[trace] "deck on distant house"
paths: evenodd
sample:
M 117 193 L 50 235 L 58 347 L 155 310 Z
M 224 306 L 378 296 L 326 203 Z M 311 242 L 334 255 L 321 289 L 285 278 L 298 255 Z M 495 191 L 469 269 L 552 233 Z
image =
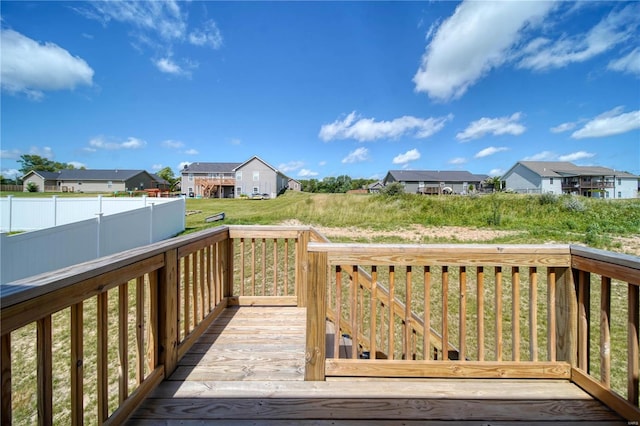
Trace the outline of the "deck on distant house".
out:
M 438 379 L 328 379 L 324 382 L 304 381 L 306 309 L 293 307 L 232 307 L 227 309 L 212 324 L 208 330 L 182 359 L 174 373 L 147 398 L 129 420 L 132 425 L 214 424 L 249 425 L 384 425 L 451 424 L 495 425 L 558 424 L 628 425 L 625 421 L 600 402 L 567 380 L 534 380 L 494 379 L 490 380 Z

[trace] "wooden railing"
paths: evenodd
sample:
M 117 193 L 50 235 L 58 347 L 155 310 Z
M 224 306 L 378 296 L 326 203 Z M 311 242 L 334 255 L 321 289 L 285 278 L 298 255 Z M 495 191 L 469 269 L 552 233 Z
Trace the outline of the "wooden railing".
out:
M 485 245 L 378 245 L 310 243 L 309 248 L 309 278 L 307 310 L 307 380 L 324 380 L 326 376 L 502 378 L 555 378 L 572 380 L 630 420 L 638 420 L 638 284 L 640 280 L 640 260 L 636 257 L 565 245 L 507 246 Z M 347 335 L 351 345 L 350 359 L 340 358 L 337 341 Z M 600 276 L 602 284 L 597 296 L 589 296 L 589 274 Z M 331 321 L 334 347 L 327 358 L 325 317 Z M 625 330 L 614 338 L 610 330 L 614 314 Z M 595 298 L 599 300 L 600 324 L 594 324 L 596 318 L 588 313 Z M 612 348 L 617 348 L 615 359 L 624 359 L 622 367 L 614 369 L 611 364 Z M 613 295 L 624 308 L 613 313 L 610 308 Z M 602 330 L 595 339 L 592 330 Z M 597 361 L 589 358 L 601 353 Z
M 231 304 L 307 306 L 307 380 L 322 380 L 327 376 L 559 378 L 572 380 L 630 420 L 639 418 L 638 403 L 638 286 L 640 270 L 639 258 L 570 246 L 429 246 L 332 244 L 309 227 L 224 226 L 154 244 L 2 286 L 0 301 L 0 343 L 1 423 L 118 424 L 125 420 L 140 402 L 175 369 L 178 361 L 224 308 Z M 335 323 L 337 336 L 349 335 L 353 350 L 350 359 L 326 358 L 326 319 Z
M 294 304 L 306 294 L 301 289 L 306 277 L 306 242 L 310 240 L 311 229 L 302 227 L 219 227 L 125 252 L 2 286 L 0 324 L 1 424 L 114 424 L 121 424 L 145 397 L 176 368 L 176 364 L 208 326 L 228 304 Z

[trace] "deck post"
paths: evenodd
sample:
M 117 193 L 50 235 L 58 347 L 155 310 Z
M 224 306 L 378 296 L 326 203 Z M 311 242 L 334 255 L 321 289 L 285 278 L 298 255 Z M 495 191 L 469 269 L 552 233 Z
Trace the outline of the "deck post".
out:
M 175 370 L 178 359 L 178 329 L 179 325 L 178 314 L 178 302 L 179 282 L 177 274 L 178 268 L 178 258 L 177 249 L 165 251 L 165 264 L 158 274 L 158 289 L 157 293 L 158 301 L 158 342 L 160 346 L 159 357 L 159 364 L 164 365 L 165 373 L 166 378 Z
M 234 254 L 233 239 L 228 236 L 226 240 L 221 243 L 221 249 L 220 260 L 222 264 L 222 299 L 233 296 L 233 291 L 234 279 L 233 272 L 234 264 L 233 266 Z
M 566 361 L 573 367 L 577 366 L 578 312 L 577 294 L 572 274 L 570 268 L 562 267 L 555 268 L 556 278 L 556 292 L 555 304 L 556 320 L 556 359 L 559 361 Z
M 307 313 L 306 330 L 305 381 L 325 381 L 326 342 L 326 294 L 328 270 L 328 258 L 327 253 L 322 253 L 314 252 L 309 254 L 309 267 L 307 291 Z
M 296 257 L 295 280 L 295 284 L 297 299 L 297 307 L 305 307 L 307 302 L 307 288 L 309 269 L 309 256 L 307 248 L 310 238 L 310 230 L 305 230 L 298 233 L 298 240 Z

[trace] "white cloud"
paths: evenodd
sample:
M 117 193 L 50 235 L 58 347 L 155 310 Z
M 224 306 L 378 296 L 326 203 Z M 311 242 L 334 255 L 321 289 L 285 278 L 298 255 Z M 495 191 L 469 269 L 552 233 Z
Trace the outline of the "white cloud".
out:
M 521 112 L 513 113 L 510 117 L 488 118 L 484 117 L 469 124 L 469 125 L 464 131 L 457 134 L 456 138 L 461 141 L 467 141 L 482 137 L 487 134 L 498 135 L 510 134 L 516 136 L 525 132 L 526 127 L 518 122 L 521 118 Z
M 623 107 L 619 106 L 596 117 L 587 122 L 582 128 L 574 132 L 571 137 L 575 139 L 605 137 L 625 133 L 633 130 L 640 129 L 640 110 L 632 111 L 627 113 L 623 113 Z
M 13 150 L 0 150 L 0 159 L 18 159 L 22 153 L 20 150 L 16 149 L 11 149 Z
M 566 161 L 570 162 L 579 160 L 587 158 L 591 158 L 595 156 L 595 154 L 586 152 L 584 151 L 580 151 L 568 154 L 559 156 L 558 159 L 560 161 Z
M 623 57 L 616 60 L 612 61 L 608 64 L 608 69 L 625 73 L 640 75 L 640 47 L 636 47 L 633 51 Z
M 385 138 L 394 139 L 405 135 L 412 136 L 416 138 L 426 138 L 436 133 L 442 129 L 446 123 L 452 119 L 452 114 L 446 117 L 430 118 L 423 119 L 410 116 L 405 116 L 394 119 L 390 121 L 377 121 L 372 118 L 358 118 L 355 111 L 348 115 L 342 120 L 337 120 L 329 124 L 322 125 L 318 136 L 324 141 L 328 141 L 336 139 L 354 139 L 362 142 Z
M 583 62 L 608 50 L 619 44 L 628 40 L 635 35 L 639 24 L 636 18 L 640 13 L 640 6 L 632 4 L 624 8 L 610 13 L 586 33 L 569 36 L 564 36 L 555 41 L 544 38 L 538 38 L 530 42 L 523 52 L 527 55 L 518 63 L 518 67 L 536 70 L 544 70 L 563 67 L 571 63 Z
M 169 148 L 172 149 L 179 149 L 183 147 L 184 147 L 184 143 L 180 141 L 170 140 L 166 140 L 161 143 L 163 147 Z
M 555 159 L 556 158 L 556 154 L 550 151 L 542 151 L 542 152 L 523 158 L 524 161 L 550 161 Z
M 496 168 L 489 171 L 488 175 L 493 177 L 497 176 L 501 176 L 504 174 L 505 170 L 500 168 Z
M 72 55 L 66 50 L 53 43 L 47 42 L 42 44 L 10 29 L 1 29 L 0 34 L 0 44 L 2 48 L 2 54 L 0 64 L 0 78 L 2 89 L 10 93 L 22 93 L 35 100 L 41 99 L 44 95 L 43 91 L 72 90 L 81 85 L 92 86 L 94 71 L 83 59 Z
M 461 97 L 468 89 L 492 70 L 504 64 L 510 58 L 510 49 L 519 42 L 523 30 L 533 23 L 539 22 L 554 6 L 552 2 L 532 1 L 511 1 L 489 2 L 465 1 L 458 6 L 454 14 L 443 22 L 437 29 L 422 58 L 421 64 L 413 79 L 416 91 L 426 93 L 433 99 L 445 101 Z
M 507 151 L 510 149 L 506 147 L 495 147 L 491 146 L 480 151 L 474 155 L 474 158 L 482 158 L 493 155 L 499 152 Z
M 151 169 L 155 171 L 158 171 L 164 168 L 162 164 L 155 164 L 151 166 Z
M 369 156 L 367 155 L 369 154 L 367 149 L 363 147 L 360 147 L 348 154 L 342 161 L 343 164 L 362 162 L 368 160 Z
M 294 171 L 300 169 L 304 166 L 304 163 L 300 161 L 290 161 L 292 162 L 285 163 L 281 163 L 278 167 L 278 168 L 281 172 L 286 173 Z
M 195 149 L 186 149 L 188 150 L 184 151 L 184 154 L 191 155 L 198 155 L 199 153 L 200 152 Z
M 241 140 L 238 138 L 233 138 L 229 140 L 229 143 L 232 145 L 237 146 L 241 145 Z
M 325 161 L 321 161 L 317 164 L 320 166 L 325 166 L 327 162 Z
M 311 177 L 316 176 L 319 174 L 316 172 L 312 171 L 308 169 L 301 169 L 298 174 L 298 177 Z
M 179 170 L 183 170 L 183 169 L 191 164 L 191 162 L 182 161 L 184 162 L 180 162 L 178 168 Z
M 164 73 L 170 74 L 178 76 L 191 77 L 192 73 L 191 70 L 196 68 L 199 66 L 196 62 L 184 60 L 184 67 L 178 64 L 169 56 L 152 61 L 157 68 L 159 70 Z
M 204 23 L 203 28 L 196 29 L 189 34 L 189 42 L 194 45 L 201 46 L 209 46 L 215 49 L 221 48 L 223 41 L 221 33 L 217 25 L 212 19 Z
M 421 157 L 421 155 L 417 149 L 412 149 L 403 154 L 400 154 L 393 159 L 392 162 L 394 164 L 404 164 L 417 160 Z
M 146 142 L 143 140 L 134 137 L 130 137 L 126 140 L 121 142 L 115 141 L 110 141 L 105 139 L 105 138 L 101 136 L 91 139 L 89 142 L 88 151 L 95 151 L 99 149 L 108 150 L 133 149 L 138 149 L 146 146 Z
M 34 155 L 35 155 L 48 159 L 53 159 L 55 156 L 52 148 L 47 146 L 43 147 L 39 147 L 33 146 L 29 148 L 29 154 Z
M 3 169 L 1 170 L 0 171 L 0 175 L 5 178 L 8 179 L 15 179 L 23 176 L 22 172 L 16 169 Z
M 552 128 L 549 130 L 553 133 L 560 133 L 565 132 L 571 130 L 575 128 L 577 124 L 573 122 L 566 122 Z
M 447 162 L 450 164 L 455 165 L 461 165 L 467 163 L 467 159 L 466 159 L 462 157 L 455 157 L 457 158 L 453 158 Z

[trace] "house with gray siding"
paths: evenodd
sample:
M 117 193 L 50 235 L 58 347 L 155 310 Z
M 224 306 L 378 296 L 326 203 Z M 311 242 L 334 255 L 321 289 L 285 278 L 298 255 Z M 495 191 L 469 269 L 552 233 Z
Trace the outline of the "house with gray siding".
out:
M 235 198 L 235 169 L 242 163 L 236 162 L 195 162 L 185 166 L 181 172 L 181 187 L 184 194 L 190 197 L 217 198 Z
M 169 191 L 169 183 L 161 178 L 144 170 L 116 170 L 84 169 L 67 169 L 56 172 L 52 172 L 32 170 L 22 177 L 24 190 L 32 183 L 38 186 L 38 192 L 68 192 L 97 193 L 139 191 L 154 189 Z
M 268 194 L 269 197 L 275 198 L 287 189 L 289 185 L 289 178 L 256 155 L 235 168 L 235 193 L 237 198 L 243 195 L 260 194 Z
M 502 176 L 503 186 L 508 190 L 519 193 L 537 193 L 570 194 L 598 198 L 638 198 L 638 185 L 639 177 L 632 174 L 604 167 L 594 166 L 578 166 L 569 162 L 533 161 L 519 161 Z
M 390 170 L 382 181 L 385 186 L 394 182 L 398 182 L 403 185 L 406 193 L 435 194 L 464 194 L 472 190 L 482 190 L 483 182 L 489 177 L 486 175 L 479 175 L 473 174 L 467 171 L 440 171 L 418 170 Z

